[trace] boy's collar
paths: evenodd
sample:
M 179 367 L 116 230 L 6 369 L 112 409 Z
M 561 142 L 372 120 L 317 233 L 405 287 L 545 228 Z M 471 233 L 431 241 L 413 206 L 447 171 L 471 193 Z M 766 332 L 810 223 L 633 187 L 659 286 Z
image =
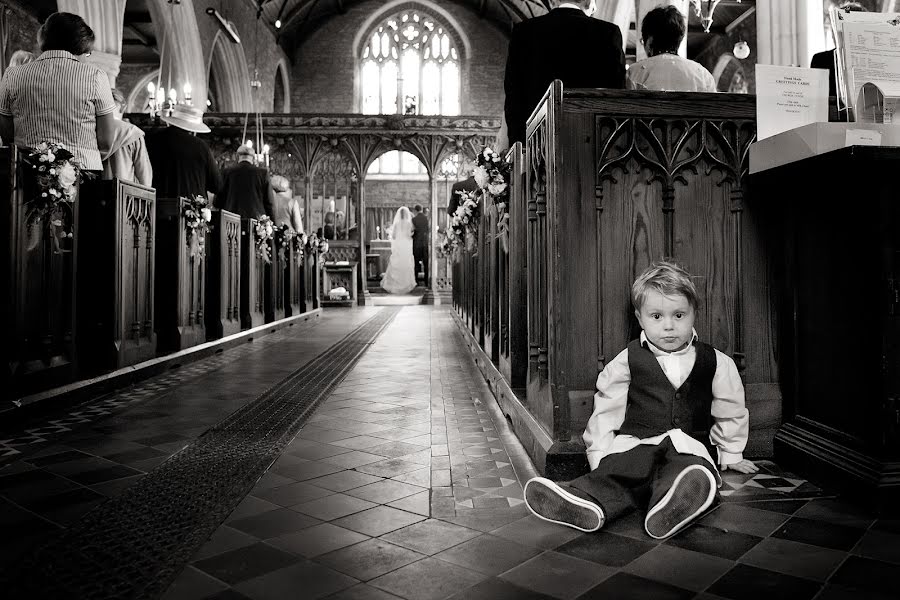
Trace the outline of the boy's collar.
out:
M 690 343 L 680 350 L 670 352 L 659 348 L 649 341 L 644 331 L 641 331 L 640 336 L 640 345 L 649 349 L 656 355 L 679 355 L 688 352 L 699 338 L 698 334 L 694 328 L 692 328 L 692 337 Z

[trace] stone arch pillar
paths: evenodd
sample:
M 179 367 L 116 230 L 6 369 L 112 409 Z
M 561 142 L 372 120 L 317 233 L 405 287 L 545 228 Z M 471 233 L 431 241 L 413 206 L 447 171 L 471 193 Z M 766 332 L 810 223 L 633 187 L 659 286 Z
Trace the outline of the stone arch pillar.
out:
M 813 54 L 825 48 L 825 35 L 823 25 L 824 0 L 757 0 L 757 55 L 759 64 L 790 65 L 808 67 Z
M 217 104 L 216 112 L 253 112 L 249 70 L 242 45 L 232 43 L 222 31 L 218 31 L 215 36 L 206 69 L 206 81 L 212 81 L 210 73 L 214 74 L 217 89 L 213 90 Z
M 93 30 L 95 35 L 95 45 L 90 57 L 85 61 L 102 68 L 109 78 L 111 86 L 115 87 L 115 81 L 120 69 L 124 15 L 126 0 L 105 0 L 101 2 L 94 0 L 58 0 L 58 11 L 67 12 L 81 16 Z
M 184 83 L 190 83 L 192 90 L 192 104 L 206 110 L 207 89 L 206 66 L 193 4 L 195 0 L 181 0 L 180 4 L 170 4 L 165 0 L 147 0 L 147 6 L 156 29 L 160 53 L 161 85 L 167 88 L 175 88 L 180 102 Z
M 641 43 L 641 24 L 644 17 L 651 10 L 657 6 L 668 5 L 676 6 L 683 15 L 688 19 L 689 10 L 692 10 L 689 0 L 637 0 L 635 17 L 636 35 L 636 59 L 641 60 L 648 57 Z M 687 53 L 687 34 L 679 49 L 679 55 L 686 57 Z

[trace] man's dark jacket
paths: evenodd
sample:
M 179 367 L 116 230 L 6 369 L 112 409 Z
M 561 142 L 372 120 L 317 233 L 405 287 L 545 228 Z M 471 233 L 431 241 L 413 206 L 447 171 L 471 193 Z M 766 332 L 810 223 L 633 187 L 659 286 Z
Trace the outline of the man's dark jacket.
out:
M 220 195 L 216 198 L 216 206 L 239 215 L 243 218 L 256 218 L 262 214 L 271 215 L 272 199 L 273 192 L 268 180 L 267 171 L 246 161 L 240 161 L 234 166 L 226 170 L 223 177 L 224 181 Z
M 814 54 L 811 63 L 811 68 L 825 69 L 829 71 L 829 96 L 836 96 L 835 61 L 834 50 L 829 50 Z
M 580 10 L 569 8 L 556 8 L 545 15 L 520 22 L 513 28 L 509 46 L 505 77 L 505 115 L 509 136 L 509 144 L 525 140 L 525 129 L 527 120 L 553 80 L 560 79 L 567 88 L 623 88 L 625 79 L 625 61 L 621 32 L 616 25 L 587 16 Z
M 420 212 L 413 217 L 412 222 L 414 227 L 413 238 L 413 247 L 427 247 L 429 239 L 428 220 L 424 213 Z
M 153 170 L 153 181 L 158 198 L 194 197 L 198 195 L 205 196 L 207 192 L 218 193 L 222 184 L 218 166 L 208 145 L 202 139 L 174 126 L 170 126 L 146 136 L 147 151 Z

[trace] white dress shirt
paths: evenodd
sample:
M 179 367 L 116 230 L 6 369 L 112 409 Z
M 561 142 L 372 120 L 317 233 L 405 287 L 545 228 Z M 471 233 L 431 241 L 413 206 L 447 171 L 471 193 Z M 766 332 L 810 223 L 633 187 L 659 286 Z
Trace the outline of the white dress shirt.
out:
M 711 414 L 715 421 L 710 431 L 710 441 L 718 450 L 718 460 L 714 462 L 703 444 L 677 428 L 657 436 L 641 439 L 630 435 L 614 434 L 623 425 L 627 406 L 628 390 L 631 379 L 627 347 L 611 361 L 598 376 L 593 412 L 583 435 L 590 468 L 595 470 L 603 458 L 611 454 L 625 452 L 641 444 L 657 445 L 668 436 L 678 452 L 702 457 L 712 464 L 724 466 L 740 462 L 748 438 L 749 426 L 749 414 L 745 406 L 744 389 L 734 360 L 715 349 L 716 369 L 712 382 L 712 399 Z M 694 330 L 692 343 L 682 350 L 669 353 L 656 347 L 641 333 L 640 342 L 652 351 L 666 376 L 675 389 L 679 388 L 692 371 L 696 358 L 696 349 L 693 343 L 698 337 Z
M 713 93 L 717 91 L 716 81 L 708 70 L 697 62 L 672 54 L 662 53 L 637 62 L 631 65 L 626 74 L 626 89 L 642 89 L 664 91 L 702 92 Z

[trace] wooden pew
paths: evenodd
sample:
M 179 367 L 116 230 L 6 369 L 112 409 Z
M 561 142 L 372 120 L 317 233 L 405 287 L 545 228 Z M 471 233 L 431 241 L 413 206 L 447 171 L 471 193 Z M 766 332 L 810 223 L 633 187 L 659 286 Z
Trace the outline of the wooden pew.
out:
M 74 341 L 75 289 L 78 278 L 75 262 L 79 239 L 79 201 L 71 205 L 74 233 L 73 238 L 61 241 L 61 253 L 57 252 L 46 231 L 37 231 L 37 245 L 29 250 L 29 237 L 25 222 L 29 202 L 37 193 L 33 179 L 24 175 L 16 147 L 2 147 L 0 151 L 0 178 L 2 182 L 3 207 L 0 211 L 0 229 L 6 238 L 2 244 L 2 270 L 3 346 L 3 367 L 0 382 L 4 398 L 13 398 L 71 381 L 75 376 L 75 346 Z
M 749 455 L 771 455 L 772 439 L 780 420 L 781 405 L 766 265 L 770 251 L 752 215 L 753 204 L 746 197 L 748 147 L 755 138 L 755 97 L 742 95 L 599 90 L 566 90 L 555 81 L 529 121 L 525 148 L 527 216 L 528 361 L 526 398 L 503 407 L 539 470 L 554 478 L 569 478 L 587 469 L 581 436 L 592 409 L 597 373 L 638 334 L 629 292 L 635 276 L 653 261 L 669 257 L 683 264 L 695 277 L 702 304 L 696 325 L 702 339 L 734 358 L 743 376 L 751 418 Z
M 241 218 L 241 299 L 240 304 L 242 329 L 249 329 L 265 323 L 265 261 L 257 255 L 255 234 L 256 219 Z
M 81 378 L 103 371 L 113 370 L 154 358 L 157 352 L 156 311 L 154 304 L 155 277 L 159 274 L 155 266 L 159 248 L 156 226 L 157 202 L 154 189 L 135 183 L 117 180 L 87 182 L 83 184 L 80 211 L 80 236 L 77 269 L 80 274 L 77 287 L 77 347 L 79 359 L 79 374 Z
M 156 257 L 157 263 L 156 294 L 156 313 L 159 350 L 165 353 L 178 351 L 205 342 L 207 337 L 204 313 L 206 298 L 206 277 L 207 261 L 200 256 L 192 256 L 183 211 L 186 201 L 180 198 L 159 198 L 156 203 L 157 227 Z M 204 248 L 209 248 L 208 234 L 203 242 Z
M 265 322 L 268 323 L 285 318 L 286 314 L 285 306 L 286 290 L 286 261 L 279 252 L 277 244 L 274 239 L 271 243 L 272 254 L 270 263 L 265 264 L 264 274 L 265 296 L 264 302 L 265 310 Z
M 525 387 L 527 360 L 527 265 L 526 225 L 527 221 L 525 169 L 523 146 L 517 141 L 507 155 L 507 160 L 512 163 L 509 208 L 508 252 L 501 249 L 498 255 L 499 305 L 498 315 L 500 340 L 498 350 L 500 372 L 512 389 L 519 390 Z
M 286 316 L 295 316 L 306 311 L 305 273 L 303 253 L 297 253 L 292 250 L 287 253 L 287 261 L 284 266 L 285 288 L 285 295 L 284 304 Z
M 481 269 L 480 276 L 483 287 L 483 299 L 482 312 L 483 324 L 482 347 L 489 358 L 494 364 L 498 364 L 499 332 L 498 328 L 499 296 L 499 264 L 498 253 L 500 249 L 500 244 L 497 238 L 497 213 L 491 202 L 485 197 L 481 199 L 482 211 L 481 228 L 483 235 L 480 239 Z
M 208 339 L 213 340 L 237 333 L 241 330 L 240 298 L 241 294 L 241 220 L 238 214 L 222 210 L 213 210 L 212 215 L 210 241 L 206 254 L 207 266 L 206 326 Z

